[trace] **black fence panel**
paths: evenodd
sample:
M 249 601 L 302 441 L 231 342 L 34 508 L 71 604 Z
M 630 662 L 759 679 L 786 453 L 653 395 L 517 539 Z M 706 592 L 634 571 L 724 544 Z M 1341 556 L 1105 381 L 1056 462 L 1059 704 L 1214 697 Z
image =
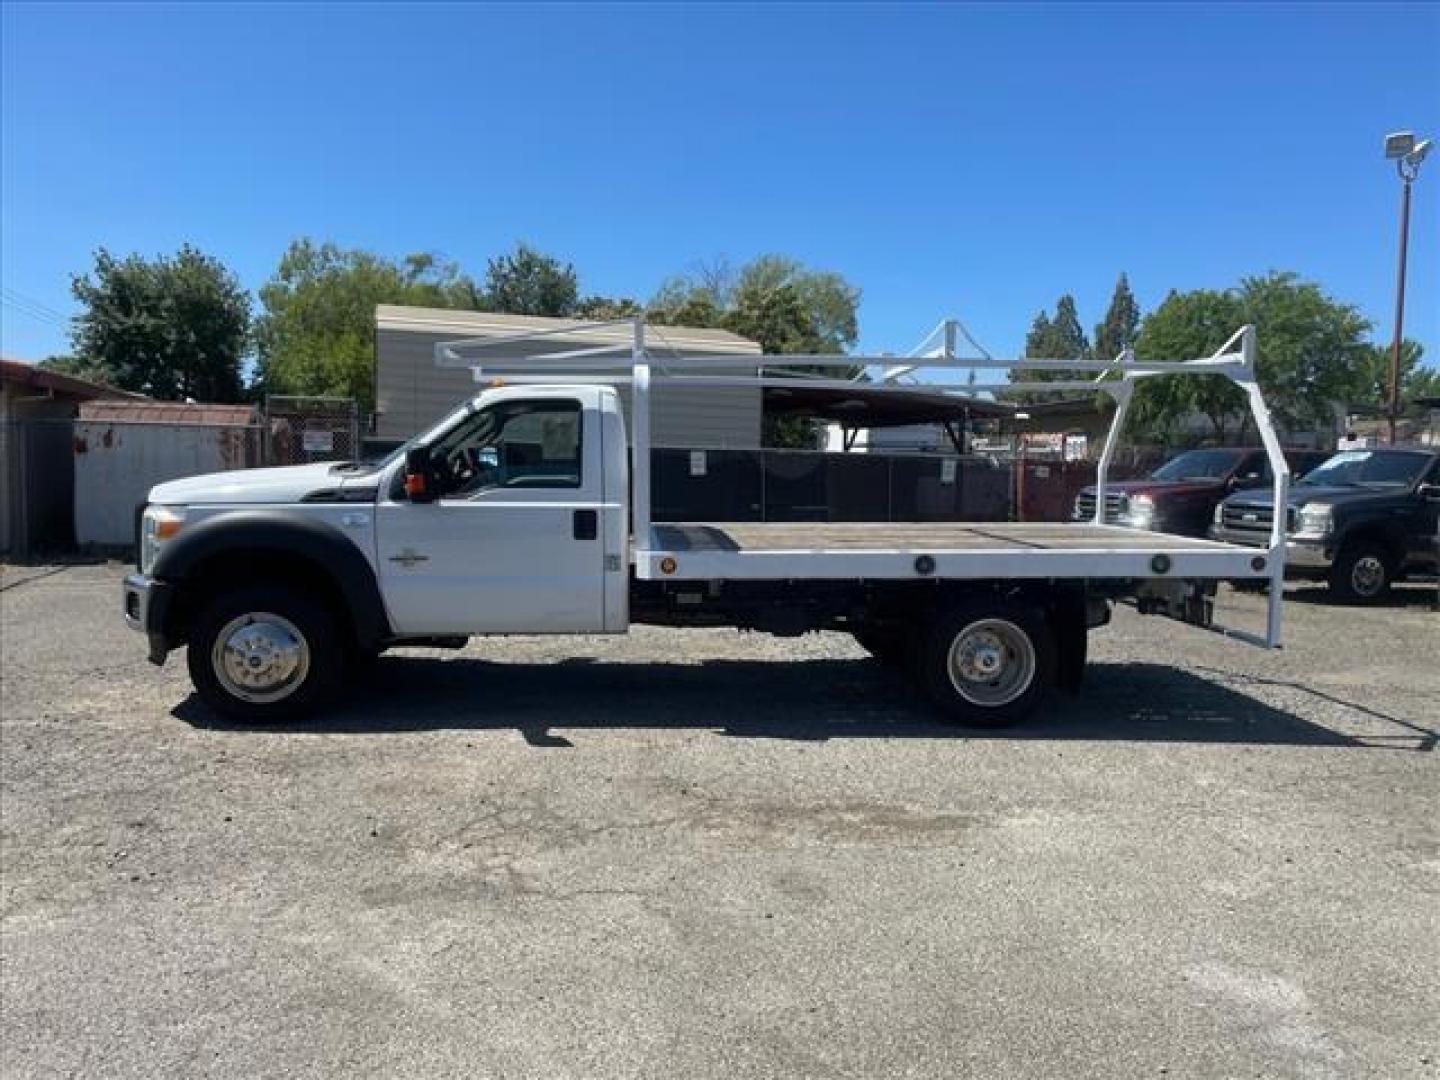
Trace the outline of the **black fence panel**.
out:
M 779 450 L 698 450 L 663 448 L 652 451 L 652 518 L 661 522 L 705 520 L 797 522 L 976 521 L 1003 521 L 1011 518 L 1015 478 L 1011 467 L 982 458 L 840 453 Z
M 890 512 L 891 461 L 887 457 L 865 454 L 827 454 L 825 463 L 827 520 L 837 522 L 888 521 Z
M 651 458 L 652 517 L 654 521 L 669 522 L 702 520 L 763 521 L 763 496 L 760 451 L 654 449 Z
M 42 554 L 68 551 L 74 547 L 74 425 L 69 418 L 38 418 L 5 422 L 0 433 L 0 468 L 5 472 L 0 488 L 0 550 L 18 559 L 34 558 Z

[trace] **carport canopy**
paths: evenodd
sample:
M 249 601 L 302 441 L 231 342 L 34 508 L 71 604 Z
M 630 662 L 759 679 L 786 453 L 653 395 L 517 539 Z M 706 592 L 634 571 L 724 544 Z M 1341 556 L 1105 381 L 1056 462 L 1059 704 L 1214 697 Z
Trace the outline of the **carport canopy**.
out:
M 994 420 L 1006 424 L 1015 422 L 1016 414 L 1037 407 L 972 396 L 937 391 L 928 393 L 913 386 L 856 383 L 852 389 L 807 385 L 803 378 L 796 378 L 793 386 L 766 386 L 762 404 L 767 415 L 805 417 L 836 423 L 845 431 L 847 449 L 852 445 L 855 432 L 860 430 L 934 424 L 943 428 L 958 452 L 964 453 L 964 432 L 973 420 Z

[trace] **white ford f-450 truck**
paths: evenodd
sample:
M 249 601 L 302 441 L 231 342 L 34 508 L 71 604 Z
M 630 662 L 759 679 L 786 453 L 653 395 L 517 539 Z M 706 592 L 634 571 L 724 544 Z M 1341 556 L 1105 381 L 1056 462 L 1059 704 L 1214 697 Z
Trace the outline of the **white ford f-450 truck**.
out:
M 395 645 L 457 646 L 476 634 L 622 634 L 633 624 L 738 628 L 791 636 L 816 631 L 848 632 L 877 658 L 904 666 L 945 716 L 973 723 L 1011 723 L 1032 711 L 1048 687 L 1075 688 L 1081 683 L 1089 629 L 1105 623 L 1116 600 L 1210 629 L 1217 581 L 1270 580 L 1268 623 L 1261 634 L 1224 631 L 1259 645 L 1278 646 L 1285 531 L 1279 518 L 1266 548 L 1150 532 L 1097 520 L 1077 523 L 652 523 L 650 504 L 650 391 L 663 378 L 709 385 L 785 385 L 784 365 L 895 365 L 892 358 L 780 357 L 723 357 L 657 358 L 646 348 L 644 323 L 633 321 L 633 341 L 620 363 L 599 348 L 478 362 L 464 355 L 472 341 L 436 346 L 438 362 L 474 366 L 477 382 L 505 376 L 379 463 L 310 465 L 230 472 L 172 481 L 153 487 L 140 519 L 138 570 L 123 585 L 124 618 L 147 637 L 152 662 L 185 646 L 193 685 L 209 707 L 250 722 L 296 716 L 324 705 L 342 689 L 353 666 Z M 1246 327 L 1209 359 L 1141 365 L 1127 352 L 1112 362 L 1004 361 L 943 353 L 913 366 L 1080 370 L 1084 381 L 1034 383 L 1043 390 L 1086 389 L 1110 394 L 1118 404 L 1097 477 L 1101 507 L 1107 470 L 1136 380 L 1154 375 L 1199 372 L 1228 377 L 1244 388 L 1273 466 L 1276 505 L 1285 505 L 1286 466 L 1254 380 L 1254 333 Z M 629 441 L 618 387 L 628 388 L 634 430 Z M 867 392 L 907 393 L 888 373 Z M 812 378 L 810 385 L 856 389 L 853 381 Z

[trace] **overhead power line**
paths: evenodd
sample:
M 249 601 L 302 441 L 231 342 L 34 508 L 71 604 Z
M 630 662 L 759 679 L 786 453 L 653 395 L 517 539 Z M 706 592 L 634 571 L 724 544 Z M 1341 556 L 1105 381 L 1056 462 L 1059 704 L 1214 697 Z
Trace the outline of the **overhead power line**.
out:
M 66 326 L 71 319 L 42 302 L 10 288 L 0 288 L 0 304 L 37 321 L 57 326 Z

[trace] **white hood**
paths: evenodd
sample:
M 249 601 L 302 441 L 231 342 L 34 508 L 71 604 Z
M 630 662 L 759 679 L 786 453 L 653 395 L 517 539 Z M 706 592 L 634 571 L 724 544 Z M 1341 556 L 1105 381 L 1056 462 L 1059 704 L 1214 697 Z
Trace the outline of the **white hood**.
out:
M 170 505 L 292 503 L 319 489 L 339 487 L 345 477 L 331 473 L 334 462 L 281 467 L 239 470 L 207 474 L 169 481 L 154 486 L 149 492 L 149 502 Z

